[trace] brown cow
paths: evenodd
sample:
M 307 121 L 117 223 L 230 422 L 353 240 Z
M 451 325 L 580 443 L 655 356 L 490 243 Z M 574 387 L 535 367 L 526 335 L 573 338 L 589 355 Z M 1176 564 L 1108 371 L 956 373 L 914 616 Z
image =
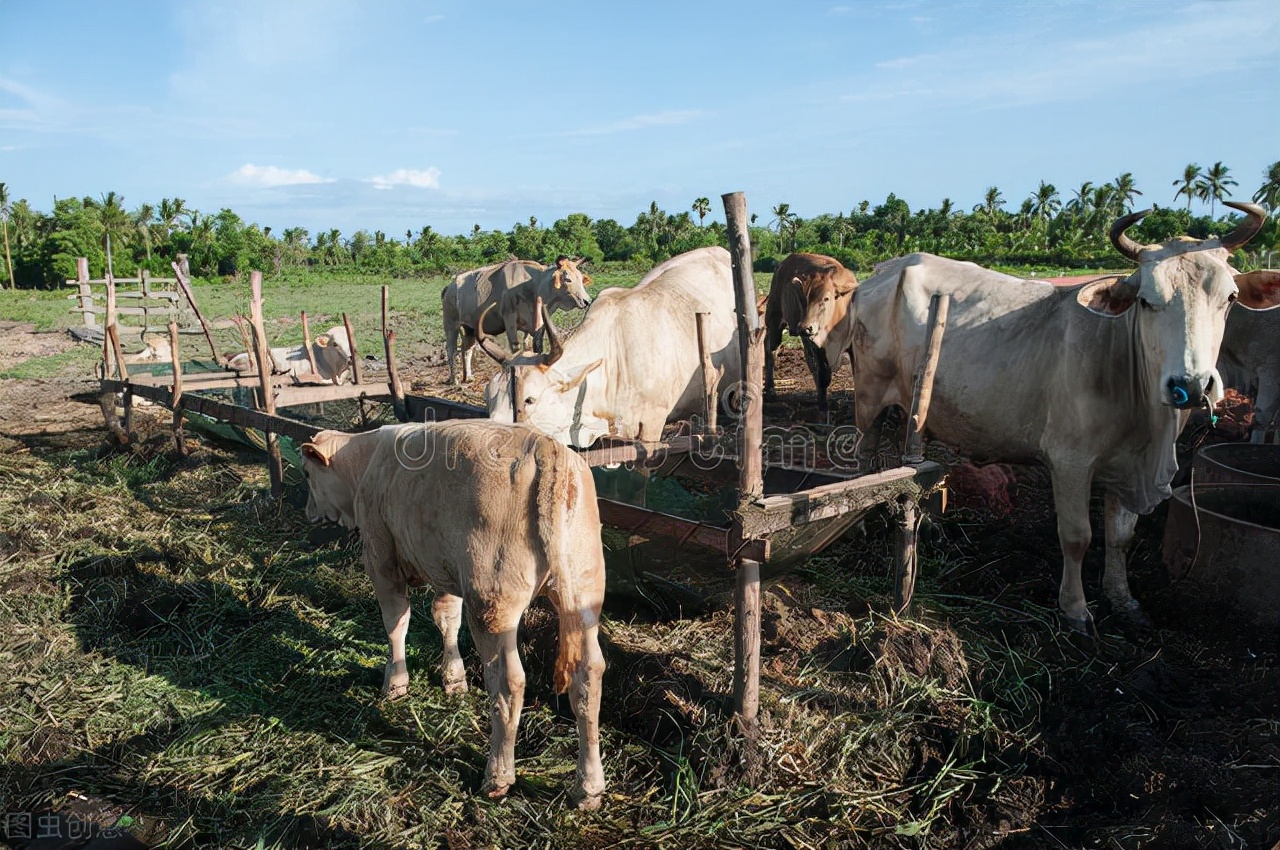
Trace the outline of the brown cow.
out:
M 794 253 L 783 260 L 773 275 L 765 309 L 766 343 L 764 390 L 767 399 L 774 397 L 775 356 L 782 339 L 784 324 L 790 334 L 801 338 L 807 363 L 816 380 L 819 412 L 827 411 L 827 391 L 834 369 L 838 368 L 841 355 L 847 351 L 852 352 L 847 340 L 842 340 L 842 344 L 828 344 L 828 334 L 840 324 L 848 312 L 857 281 L 854 275 L 833 258 L 820 254 Z
M 390 642 L 383 687 L 385 697 L 396 698 L 409 691 L 404 645 L 410 617 L 409 585 L 431 584 L 436 593 L 432 614 L 444 637 L 443 677 L 446 694 L 467 689 L 457 638 L 465 605 L 471 635 L 484 663 L 484 676 L 491 702 L 491 737 L 485 784 L 491 798 L 503 795 L 515 781 L 514 748 L 526 682 L 517 647 L 517 630 L 524 612 L 535 597 L 546 593 L 559 615 L 559 648 L 554 677 L 557 692 L 569 691 L 579 733 L 579 756 L 574 798 L 583 808 L 598 808 L 605 783 L 599 752 L 598 720 L 604 659 L 598 642 L 599 619 L 606 581 L 595 486 L 588 464 L 572 450 L 524 425 L 503 425 L 484 420 L 457 420 L 443 423 L 394 425 L 359 434 L 323 430 L 301 449 L 310 492 L 306 514 L 313 523 L 327 518 L 360 531 L 366 570 L 372 580 Z

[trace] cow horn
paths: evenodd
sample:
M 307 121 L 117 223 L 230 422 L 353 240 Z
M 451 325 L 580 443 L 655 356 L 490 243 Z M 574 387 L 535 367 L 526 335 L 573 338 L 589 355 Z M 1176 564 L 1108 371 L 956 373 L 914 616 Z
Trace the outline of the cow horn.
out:
M 544 363 L 550 365 L 558 361 L 564 352 L 562 341 L 551 319 L 551 315 L 544 302 L 542 306 L 542 317 L 544 326 L 549 342 L 549 351 L 545 358 Z
M 1148 209 L 1142 211 L 1134 212 L 1124 216 L 1117 220 L 1110 229 L 1109 236 L 1110 240 L 1119 253 L 1131 260 L 1137 261 L 1141 246 L 1125 234 L 1126 230 L 1152 211 Z
M 1242 246 L 1248 242 L 1259 232 L 1266 220 L 1268 213 L 1260 206 L 1255 204 L 1238 202 L 1224 201 L 1224 204 L 1247 214 L 1247 218 L 1239 223 L 1233 231 L 1219 240 L 1222 247 L 1231 250 Z
M 501 366 L 505 366 L 511 358 L 511 354 L 485 334 L 483 327 L 485 319 L 490 310 L 494 308 L 495 304 L 491 303 L 482 312 L 475 329 L 477 342 L 485 353 L 493 359 Z

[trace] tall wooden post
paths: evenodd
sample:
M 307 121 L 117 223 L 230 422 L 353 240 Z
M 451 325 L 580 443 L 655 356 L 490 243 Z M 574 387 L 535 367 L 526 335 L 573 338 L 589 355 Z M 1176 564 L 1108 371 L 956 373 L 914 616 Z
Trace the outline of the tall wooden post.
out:
M 741 192 L 723 194 L 735 289 L 739 347 L 743 375 L 740 387 L 740 435 L 738 499 L 740 505 L 759 499 L 763 495 L 762 438 L 763 329 L 759 326 L 752 269 L 746 198 Z M 761 603 L 760 562 L 740 555 L 736 557 L 734 709 L 741 731 L 749 738 L 754 738 L 758 730 Z M 733 537 L 738 545 L 746 542 L 740 518 L 735 520 Z
M 352 373 L 352 382 L 355 384 L 363 384 L 363 375 L 356 342 L 351 323 L 345 311 L 342 316 L 343 320 L 343 324 L 347 334 L 350 351 L 350 365 Z
M 394 352 L 395 334 L 389 326 L 388 308 L 389 290 L 385 284 L 382 288 L 382 325 L 384 341 L 384 349 L 389 389 L 391 394 L 394 414 L 398 422 L 408 422 L 409 418 Z
M 97 328 L 97 318 L 93 311 L 93 295 L 91 287 L 88 266 L 88 259 L 84 257 L 78 257 L 76 263 L 78 302 L 82 312 L 83 322 L 86 328 Z
M 199 308 L 197 304 L 189 282 L 189 268 L 187 264 L 187 258 L 185 254 L 178 254 L 178 262 L 172 262 L 171 266 L 175 273 L 178 287 L 199 322 L 215 362 L 222 364 L 223 360 L 219 355 L 213 340 L 210 327 Z
M 258 372 L 262 398 L 261 408 L 268 414 L 275 414 L 275 398 L 270 365 L 272 360 L 264 328 L 262 296 L 262 276 L 260 271 L 252 271 L 250 276 L 251 288 L 251 320 L 253 332 L 254 353 L 258 364 Z M 283 472 L 282 460 L 277 435 L 268 429 L 264 429 L 267 447 L 271 494 L 278 498 L 282 495 Z
M 180 456 L 185 456 L 186 452 L 182 424 L 182 417 L 181 398 L 183 390 L 182 375 L 182 365 L 179 347 L 179 333 L 176 321 L 171 320 L 168 325 L 173 373 L 173 382 L 171 392 L 170 406 L 172 410 L 172 422 L 171 426 L 175 445 L 175 449 Z

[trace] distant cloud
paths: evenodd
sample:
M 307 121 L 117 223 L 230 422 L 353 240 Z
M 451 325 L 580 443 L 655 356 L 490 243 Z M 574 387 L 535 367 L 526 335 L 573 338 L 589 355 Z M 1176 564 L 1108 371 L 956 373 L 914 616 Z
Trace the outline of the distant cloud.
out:
M 630 132 L 660 126 L 669 126 L 689 123 L 703 116 L 704 112 L 700 110 L 672 110 L 659 113 L 638 115 L 615 122 L 571 132 L 567 135 L 603 135 Z
M 918 63 L 922 60 L 920 56 L 906 56 L 875 63 L 875 68 L 886 69 L 891 69 L 907 67 Z
M 849 14 L 853 11 L 851 6 L 846 5 L 839 5 L 828 8 L 828 15 L 845 15 Z
M 273 166 L 258 166 L 251 164 L 245 164 L 227 177 L 229 181 L 239 185 L 265 187 L 267 188 L 294 185 L 326 183 L 336 182 L 332 179 L 323 178 L 305 169 L 288 170 Z
M 440 170 L 435 167 L 430 167 L 424 170 L 398 169 L 388 175 L 376 176 L 369 178 L 368 182 L 372 183 L 375 189 L 389 190 L 396 186 L 408 186 L 425 189 L 439 189 Z
M 441 14 L 434 15 L 430 15 L 423 19 L 423 23 L 428 24 L 432 24 L 440 22 L 444 20 L 445 16 Z

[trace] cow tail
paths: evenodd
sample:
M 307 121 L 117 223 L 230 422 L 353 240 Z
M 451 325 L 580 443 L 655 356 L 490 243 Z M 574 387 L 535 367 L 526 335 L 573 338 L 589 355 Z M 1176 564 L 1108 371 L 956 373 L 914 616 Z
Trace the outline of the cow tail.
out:
M 567 451 L 551 438 L 539 435 L 535 452 L 537 472 L 536 476 L 538 532 L 549 568 L 550 595 L 557 612 L 559 624 L 559 639 L 554 671 L 554 690 L 558 693 L 567 693 L 574 674 L 582 662 L 585 640 L 578 598 L 576 567 L 572 562 L 564 534 L 567 515 L 577 500 L 577 484 L 575 472 L 565 455 Z

